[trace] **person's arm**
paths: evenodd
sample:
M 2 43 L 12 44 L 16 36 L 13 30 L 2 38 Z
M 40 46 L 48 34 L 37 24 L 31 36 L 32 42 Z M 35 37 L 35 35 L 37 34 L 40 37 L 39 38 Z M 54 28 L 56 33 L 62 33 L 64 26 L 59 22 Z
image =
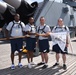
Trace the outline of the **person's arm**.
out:
M 51 32 L 51 30 L 49 26 L 46 26 L 45 31 L 47 33 L 39 34 L 39 36 L 45 37 L 49 37 Z
M 27 26 L 26 24 L 25 29 L 26 34 L 31 35 L 36 35 L 36 33 L 32 33 L 31 30 L 31 28 L 28 24 Z
M 30 35 L 36 35 L 36 33 L 33 33 L 29 31 L 25 32 Z
M 9 38 L 9 31 L 10 31 L 13 24 L 13 22 L 10 22 L 7 26 L 5 30 L 5 35 L 8 40 Z
M 26 34 L 25 29 L 25 25 L 22 21 L 21 23 L 22 27 L 23 36 L 27 35 Z
M 69 34 L 67 34 L 66 39 L 66 47 L 68 47 L 69 43 Z
M 44 37 L 49 37 L 51 32 L 46 32 L 48 33 L 40 34 L 38 35 Z
M 8 41 L 9 39 L 9 32 L 6 28 L 5 33 L 5 35 Z
M 68 47 L 70 39 L 69 28 L 67 26 L 67 31 L 66 42 L 66 47 Z

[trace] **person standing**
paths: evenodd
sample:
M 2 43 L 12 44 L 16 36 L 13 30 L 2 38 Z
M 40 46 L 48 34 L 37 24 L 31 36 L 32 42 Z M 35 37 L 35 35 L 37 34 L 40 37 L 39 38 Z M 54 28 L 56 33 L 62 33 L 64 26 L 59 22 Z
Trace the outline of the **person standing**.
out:
M 27 34 L 31 37 L 27 37 L 26 40 L 26 49 L 28 50 L 27 53 L 28 64 L 28 68 L 32 68 L 32 65 L 36 65 L 35 64 L 33 61 L 33 53 L 35 49 L 36 45 L 36 29 L 34 23 L 34 18 L 32 17 L 29 18 L 29 23 L 27 24 L 25 28 L 26 34 Z
M 38 65 L 44 65 L 42 67 L 43 69 L 48 67 L 48 63 L 47 65 L 48 61 L 48 57 L 49 47 L 49 43 L 48 38 L 49 34 L 47 34 L 51 31 L 49 26 L 45 24 L 45 18 L 42 16 L 40 19 L 40 24 L 37 28 L 38 44 L 39 48 L 39 49 L 41 53 L 42 62 L 38 63 Z
M 52 66 L 54 67 L 59 65 L 59 58 L 60 58 L 59 54 L 61 53 L 62 54 L 63 64 L 63 69 L 66 69 L 67 68 L 66 63 L 66 57 L 68 44 L 69 44 L 68 36 L 67 34 L 66 40 L 66 44 L 64 50 L 61 49 L 57 42 L 55 42 L 53 43 L 53 47 L 52 48 L 55 53 L 56 51 L 56 63 Z M 53 33 L 57 33 L 64 32 L 69 33 L 69 28 L 63 24 L 63 20 L 64 19 L 60 18 L 58 20 L 58 25 L 54 27 L 52 31 Z
M 14 19 L 14 21 L 11 21 L 6 28 L 6 36 L 8 40 L 9 38 L 9 31 L 10 33 L 10 37 L 12 38 L 19 37 L 23 36 L 23 32 L 25 31 L 25 24 L 21 21 L 20 20 L 20 15 L 19 14 L 15 14 Z M 11 60 L 12 62 L 11 69 L 15 69 L 14 60 L 14 54 L 16 50 L 20 53 L 18 55 L 19 57 L 19 61 L 18 65 L 21 69 L 22 65 L 21 63 L 21 59 L 22 53 L 21 55 L 22 50 L 23 40 L 22 38 L 15 38 L 17 39 L 12 39 L 10 40 L 11 46 Z

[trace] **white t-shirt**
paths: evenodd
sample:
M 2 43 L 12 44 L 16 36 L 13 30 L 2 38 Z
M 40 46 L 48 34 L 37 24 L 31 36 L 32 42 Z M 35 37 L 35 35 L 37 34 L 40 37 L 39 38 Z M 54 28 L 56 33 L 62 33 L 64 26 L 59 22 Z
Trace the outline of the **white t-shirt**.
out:
M 22 27 L 20 26 L 20 21 L 19 22 L 14 21 L 14 26 L 13 26 L 13 22 L 11 21 L 6 28 L 9 31 L 11 30 L 11 27 L 12 27 L 11 35 L 12 37 L 19 37 L 19 36 L 23 36 L 23 33 L 22 30 L 25 31 L 25 24 L 23 22 L 21 22 Z M 13 26 L 13 27 L 12 26 Z
M 58 25 L 54 27 L 52 31 L 52 32 L 56 33 L 55 32 L 57 33 L 58 32 L 69 32 L 69 28 L 68 27 L 64 25 L 62 27 L 58 27 L 60 26 Z
M 37 31 L 39 34 L 43 34 L 51 31 L 50 27 L 48 25 L 44 24 L 45 25 L 40 25 L 37 27 Z M 39 36 L 39 40 L 48 39 L 48 37 L 45 37 Z M 45 28 L 44 29 L 44 27 L 45 27 Z
M 52 31 L 54 33 L 66 32 L 69 34 L 69 28 L 68 27 L 64 25 L 62 27 L 58 27 L 60 26 L 58 25 L 54 27 Z M 54 45 L 56 45 L 58 43 L 54 41 L 53 44 Z M 52 38 L 54 38 L 53 36 Z
M 36 29 L 34 25 L 30 25 L 29 22 L 25 27 L 25 32 L 30 31 L 32 33 L 36 33 Z M 30 35 L 31 38 L 35 38 L 35 35 Z

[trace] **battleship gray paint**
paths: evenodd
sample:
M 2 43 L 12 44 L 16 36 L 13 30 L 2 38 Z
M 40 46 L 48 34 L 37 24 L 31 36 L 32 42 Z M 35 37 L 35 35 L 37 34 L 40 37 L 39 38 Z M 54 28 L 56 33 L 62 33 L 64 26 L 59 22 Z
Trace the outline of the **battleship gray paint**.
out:
M 70 19 L 70 15 L 75 15 L 76 17 L 76 13 L 74 12 L 73 11 L 73 10 L 70 6 L 63 3 L 59 3 L 51 1 L 48 1 L 44 7 L 43 8 L 39 16 L 38 15 L 38 19 L 36 21 L 36 25 L 39 25 L 39 20 L 41 16 L 44 16 L 46 20 L 46 24 L 51 25 L 49 26 L 53 26 L 57 25 L 57 22 L 58 18 L 62 18 L 64 20 L 64 24 L 68 26 L 75 26 L 76 25 L 74 17 L 73 19 Z M 65 13 L 63 12 L 63 8 L 67 6 L 69 10 L 67 13 Z
M 63 3 L 67 3 L 69 5 L 73 7 L 76 7 L 76 1 L 74 0 L 63 0 Z

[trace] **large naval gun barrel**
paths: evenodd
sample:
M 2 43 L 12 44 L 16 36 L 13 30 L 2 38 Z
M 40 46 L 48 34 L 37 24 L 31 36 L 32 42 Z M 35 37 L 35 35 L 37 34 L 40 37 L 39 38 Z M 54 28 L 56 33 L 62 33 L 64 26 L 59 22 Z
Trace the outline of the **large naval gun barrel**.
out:
M 19 8 L 21 4 L 21 0 L 9 0 L 11 1 L 7 0 L 2 0 L 16 8 L 17 10 Z
M 9 21 L 13 20 L 13 15 L 16 13 L 15 8 L 8 4 L 4 2 L 0 2 L 0 27 L 1 27 L 6 23 L 11 22 Z
M 20 14 L 21 19 L 25 24 L 28 23 L 28 18 L 34 15 L 35 11 L 38 6 L 38 3 L 37 2 L 33 2 L 32 4 L 27 3 L 25 0 L 9 0 L 11 1 L 7 0 L 2 0 L 9 4 L 13 6 L 14 8 L 15 6 L 16 12 Z

